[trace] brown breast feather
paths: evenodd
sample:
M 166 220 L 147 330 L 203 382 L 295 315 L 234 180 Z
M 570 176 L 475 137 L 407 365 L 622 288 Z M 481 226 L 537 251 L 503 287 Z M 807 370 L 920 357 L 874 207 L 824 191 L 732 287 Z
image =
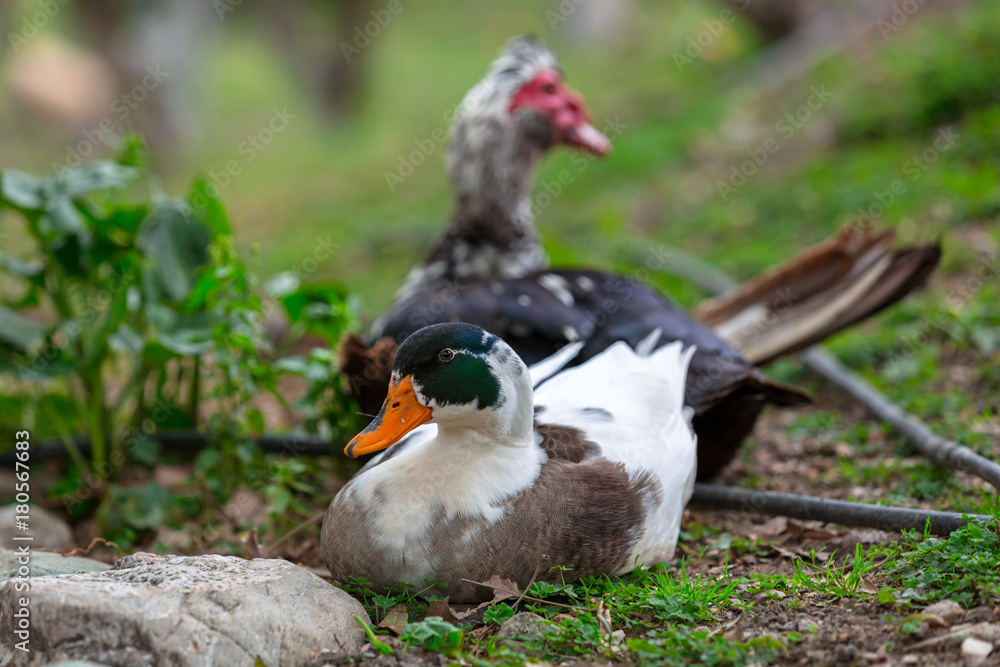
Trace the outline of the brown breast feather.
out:
M 431 522 L 426 541 L 428 557 L 435 562 L 434 575 L 448 585 L 428 592 L 449 595 L 453 602 L 472 602 L 491 599 L 493 591 L 461 580 L 484 581 L 495 575 L 515 580 L 522 588 L 528 584 L 543 555 L 550 557 L 540 569 L 537 581 L 574 581 L 587 576 L 614 572 L 625 566 L 641 534 L 648 502 L 656 502 L 660 494 L 659 483 L 646 474 L 631 481 L 621 464 L 601 458 L 583 458 L 589 447 L 579 444 L 577 437 L 562 433 L 561 448 L 554 448 L 534 484 L 505 502 L 506 516 L 486 527 L 471 519 L 456 518 Z M 378 551 L 367 528 L 371 523 L 358 506 L 334 513 L 332 505 L 323 527 L 322 546 L 324 558 L 335 581 L 346 582 L 352 575 L 366 578 L 378 588 L 392 587 L 397 574 L 394 555 Z M 566 572 L 549 571 L 554 565 L 570 569 Z

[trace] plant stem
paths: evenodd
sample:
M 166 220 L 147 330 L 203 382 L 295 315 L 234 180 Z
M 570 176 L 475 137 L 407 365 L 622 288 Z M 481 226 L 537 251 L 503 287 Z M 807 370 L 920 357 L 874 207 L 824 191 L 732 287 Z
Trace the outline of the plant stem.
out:
M 59 418 L 50 402 L 43 399 L 41 402 L 42 407 L 48 415 L 58 432 L 58 437 L 74 462 L 81 470 L 84 475 L 90 472 L 90 466 L 73 439 L 70 433 L 63 428 Z
M 198 423 L 198 413 L 200 385 L 200 378 L 201 356 L 199 354 L 193 358 L 193 372 L 190 385 L 190 391 L 188 412 L 192 427 L 197 429 Z
M 99 368 L 97 372 L 86 383 L 88 387 L 90 396 L 90 434 L 92 446 L 91 454 L 94 468 L 99 474 L 110 473 L 106 468 L 107 452 L 104 428 L 104 391 Z

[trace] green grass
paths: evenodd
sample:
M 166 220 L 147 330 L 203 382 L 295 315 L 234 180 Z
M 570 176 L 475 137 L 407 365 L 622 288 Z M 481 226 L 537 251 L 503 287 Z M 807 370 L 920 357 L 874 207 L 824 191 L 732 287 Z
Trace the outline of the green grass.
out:
M 518 611 L 532 611 L 540 617 L 537 627 L 512 638 L 500 638 L 489 632 L 483 638 L 436 617 L 408 623 L 401 637 L 404 643 L 474 661 L 486 658 L 502 664 L 519 664 L 541 660 L 558 661 L 576 657 L 675 664 L 745 665 L 752 662 L 769 663 L 802 638 L 796 631 L 728 641 L 712 629 L 734 614 L 756 615 L 758 606 L 774 601 L 793 602 L 808 595 L 810 606 L 820 608 L 847 600 L 892 610 L 918 609 L 940 599 L 954 600 L 966 608 L 1000 602 L 999 538 L 1000 522 L 969 525 L 942 540 L 909 532 L 892 545 L 857 546 L 852 557 L 841 562 L 795 559 L 790 575 L 689 576 L 683 562 L 672 568 L 640 569 L 624 577 L 588 578 L 572 584 L 533 584 L 520 608 L 515 609 L 510 601 L 495 603 L 486 610 L 484 621 L 494 630 Z M 412 620 L 426 609 L 412 586 L 390 594 L 375 594 L 361 581 L 346 587 L 364 600 L 374 628 L 395 605 L 405 604 Z M 880 581 L 880 591 L 871 590 L 871 581 Z
M 952 600 L 967 608 L 980 605 L 992 606 L 1000 602 L 1000 568 L 996 567 L 1000 559 L 1000 520 L 989 523 L 972 524 L 943 540 L 921 539 L 914 534 L 907 534 L 897 546 L 885 568 L 885 572 L 897 585 L 884 588 L 879 595 L 879 600 L 892 601 L 902 606 L 921 605 L 944 599 Z

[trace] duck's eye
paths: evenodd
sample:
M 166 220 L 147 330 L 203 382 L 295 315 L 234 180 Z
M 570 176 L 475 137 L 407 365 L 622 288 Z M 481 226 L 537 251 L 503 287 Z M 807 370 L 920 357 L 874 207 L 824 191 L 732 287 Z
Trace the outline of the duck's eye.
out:
M 552 95 L 557 92 L 556 86 L 552 83 L 546 83 L 542 88 L 542 90 L 545 94 Z
M 449 362 L 454 358 L 455 354 L 453 350 L 449 348 L 444 348 L 446 349 L 441 350 L 438 356 L 440 361 L 445 362 Z

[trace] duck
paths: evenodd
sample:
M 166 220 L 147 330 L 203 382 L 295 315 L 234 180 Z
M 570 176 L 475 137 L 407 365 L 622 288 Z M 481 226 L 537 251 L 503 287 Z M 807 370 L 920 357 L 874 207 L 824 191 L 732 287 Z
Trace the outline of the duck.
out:
M 405 339 L 395 355 L 388 394 L 376 418 L 346 445 L 345 453 L 352 457 L 379 452 L 333 498 L 322 525 L 321 551 L 335 583 L 362 577 L 378 591 L 411 584 L 424 594 L 447 595 L 451 602 L 470 603 L 493 599 L 493 590 L 480 584 L 495 576 L 515 582 L 523 591 L 533 581 L 575 581 L 588 576 L 618 575 L 673 559 L 685 504 L 691 496 L 696 472 L 696 438 L 690 424 L 691 411 L 683 406 L 687 368 L 695 349 L 677 342 L 657 347 L 657 331 L 635 348 L 618 341 L 580 365 L 560 370 L 583 346 L 576 342 L 530 368 L 503 339 L 469 323 L 441 323 L 422 328 Z
M 467 94 L 455 113 L 445 163 L 455 198 L 454 213 L 446 231 L 408 276 L 388 309 L 374 321 L 370 336 L 347 335 L 340 343 L 340 367 L 364 414 L 376 412 L 386 393 L 394 350 L 411 332 L 430 324 L 448 321 L 473 323 L 502 337 L 529 365 L 576 341 L 584 344 L 572 363 L 583 363 L 620 340 L 633 347 L 655 330 L 661 331 L 660 344 L 680 341 L 696 350 L 689 365 L 685 403 L 693 409 L 699 450 L 699 479 L 712 479 L 735 455 L 766 405 L 793 407 L 813 402 L 806 392 L 767 377 L 758 366 L 807 347 L 882 310 L 924 284 L 941 257 L 940 244 L 896 248 L 892 231 L 876 232 L 871 224 L 850 224 L 831 238 L 689 313 L 651 287 L 635 279 L 601 270 L 576 268 L 552 269 L 536 234 L 530 196 L 536 166 L 546 152 L 561 145 L 599 158 L 611 153 L 611 141 L 593 125 L 584 97 L 567 85 L 555 56 L 538 37 L 520 36 L 507 43 L 483 79 Z

